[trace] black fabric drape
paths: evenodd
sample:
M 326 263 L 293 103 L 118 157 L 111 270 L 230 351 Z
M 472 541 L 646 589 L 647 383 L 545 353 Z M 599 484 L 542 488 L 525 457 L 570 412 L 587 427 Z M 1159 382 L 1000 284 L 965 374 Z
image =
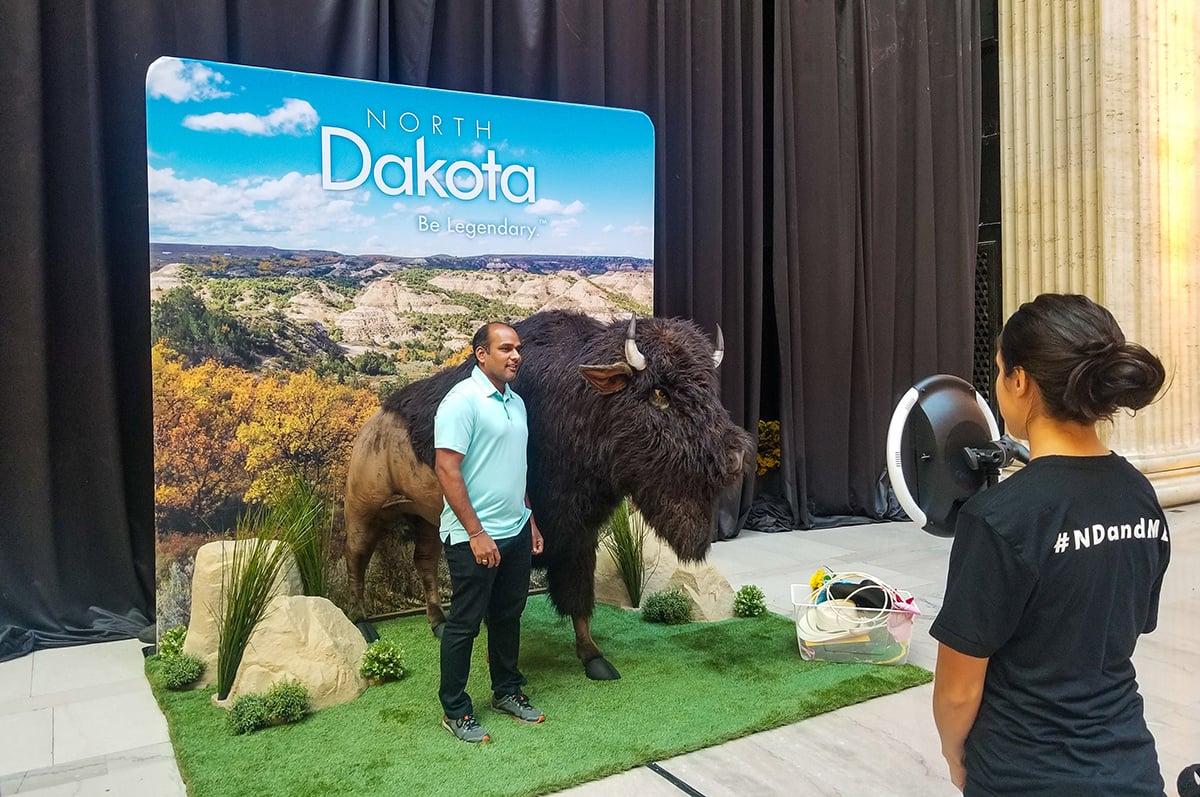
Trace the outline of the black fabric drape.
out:
M 736 421 L 752 427 L 761 287 L 761 13 L 754 4 L 568 0 L 457 0 L 290 0 L 286 1 L 32 0 L 0 7 L 0 102 L 7 112 L 0 134 L 12 161 L 0 199 L 5 224 L 0 249 L 9 272 L 0 303 L 4 324 L 0 412 L 0 661 L 41 647 L 137 633 L 154 613 L 153 509 L 144 97 L 144 70 L 161 54 L 443 88 L 633 108 L 645 111 L 656 125 L 656 308 L 660 314 L 689 316 L 712 331 L 720 323 L 726 332 L 725 396 Z M 736 535 L 745 499 L 730 495 L 717 535 Z
M 6 109 L 0 137 L 9 166 L 0 198 L 0 261 L 6 265 L 0 308 L 4 331 L 0 360 L 4 383 L 0 427 L 0 660 L 48 645 L 136 634 L 153 614 L 153 541 L 150 464 L 148 331 L 145 244 L 130 244 L 145 227 L 144 135 L 137 126 L 115 127 L 124 111 L 107 92 L 110 65 L 99 46 L 97 11 L 91 5 L 6 3 L 0 25 L 0 104 Z M 140 191 L 129 189 L 140 182 L 121 172 L 141 160 Z M 128 204 L 144 209 L 141 218 L 122 209 Z
M 0 194 L 0 257 L 6 268 L 0 301 L 0 661 L 46 646 L 135 634 L 155 612 L 144 85 L 146 67 L 163 54 L 433 87 L 642 109 L 656 130 L 655 304 L 659 315 L 691 317 L 708 330 L 724 329 L 723 398 L 735 421 L 750 429 L 777 409 L 784 428 L 784 491 L 792 527 L 808 527 L 820 515 L 879 512 L 874 495 L 890 402 L 917 376 L 938 371 L 965 373 L 970 361 L 970 259 L 964 224 L 975 208 L 978 134 L 972 0 L 932 16 L 925 2 L 882 0 L 752 3 L 724 0 L 31 0 L 0 5 L 0 144 L 8 162 Z M 725 498 L 715 538 L 734 536 L 742 526 L 755 489 L 752 477 Z M 771 318 L 763 318 L 763 295 L 775 296 Z
M 890 516 L 887 491 L 881 482 L 887 426 L 896 401 L 918 378 L 944 372 L 970 379 L 973 341 L 973 274 L 978 202 L 980 131 L 976 0 L 942 3 L 929 0 L 796 0 L 776 5 L 774 47 L 772 269 L 775 320 L 781 334 L 780 407 L 783 458 L 781 497 L 791 513 L 791 528 L 871 520 Z

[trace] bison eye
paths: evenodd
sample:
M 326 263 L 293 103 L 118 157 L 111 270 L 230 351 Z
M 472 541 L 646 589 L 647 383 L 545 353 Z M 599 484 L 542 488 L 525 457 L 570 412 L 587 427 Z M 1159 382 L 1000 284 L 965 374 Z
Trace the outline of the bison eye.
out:
M 655 388 L 652 392 L 650 400 L 652 405 L 659 409 L 666 409 L 669 405 L 669 400 L 666 392 L 660 388 Z

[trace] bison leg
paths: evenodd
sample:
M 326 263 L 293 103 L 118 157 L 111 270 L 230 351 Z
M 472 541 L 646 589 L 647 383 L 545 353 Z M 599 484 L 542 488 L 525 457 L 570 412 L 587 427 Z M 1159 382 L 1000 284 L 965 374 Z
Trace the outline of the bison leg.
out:
M 580 549 L 572 552 L 556 551 L 559 555 L 547 563 L 547 576 L 549 597 L 561 615 L 571 616 L 576 639 L 576 653 L 582 664 L 588 677 L 593 680 L 615 680 L 620 678 L 620 674 L 612 664 L 607 661 L 593 640 L 590 629 L 590 620 L 594 606 L 594 579 L 596 556 L 595 541 L 579 540 Z
M 619 672 L 603 655 L 595 644 L 590 631 L 590 617 L 574 616 L 572 622 L 576 637 L 576 651 L 578 656 L 583 664 L 587 678 L 594 680 L 615 680 L 620 678 Z
M 351 603 L 350 610 L 350 619 L 356 622 L 366 619 L 364 592 L 365 574 L 370 560 L 380 538 L 380 525 L 377 518 L 355 508 L 347 501 L 346 508 L 346 549 L 345 554 Z
M 437 527 L 422 519 L 414 519 L 414 566 L 421 580 L 425 594 L 427 620 L 435 636 L 440 637 L 446 619 L 441 602 L 438 580 L 438 565 L 443 552 L 443 546 Z

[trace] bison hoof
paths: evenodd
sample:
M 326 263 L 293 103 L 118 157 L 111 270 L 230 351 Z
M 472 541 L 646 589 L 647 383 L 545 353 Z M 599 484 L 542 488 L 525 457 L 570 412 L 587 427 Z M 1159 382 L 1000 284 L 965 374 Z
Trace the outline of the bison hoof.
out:
M 431 630 L 433 634 L 436 638 L 440 640 L 442 638 L 445 624 L 445 621 L 434 624 L 435 625 L 431 626 Z
M 366 642 L 370 643 L 376 641 L 380 637 L 372 624 L 364 620 L 363 620 L 356 623 L 355 624 Z
M 582 663 L 587 677 L 592 680 L 616 680 L 621 678 L 620 674 L 615 667 L 602 656 L 596 656 Z

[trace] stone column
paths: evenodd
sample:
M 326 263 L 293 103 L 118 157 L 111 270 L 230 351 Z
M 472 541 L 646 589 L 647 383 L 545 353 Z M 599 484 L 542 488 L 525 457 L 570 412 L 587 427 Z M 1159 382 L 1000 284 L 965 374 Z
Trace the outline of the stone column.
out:
M 1197 169 L 1200 140 L 1197 129 L 1200 76 L 1200 17 L 1192 0 L 1000 0 L 1000 28 L 1004 315 L 1041 291 L 1082 292 L 1111 308 L 1129 338 L 1144 344 L 1164 360 L 1171 384 L 1162 400 L 1132 417 L 1120 416 L 1106 432 L 1109 443 L 1147 473 L 1167 506 L 1200 500 L 1200 173 Z

